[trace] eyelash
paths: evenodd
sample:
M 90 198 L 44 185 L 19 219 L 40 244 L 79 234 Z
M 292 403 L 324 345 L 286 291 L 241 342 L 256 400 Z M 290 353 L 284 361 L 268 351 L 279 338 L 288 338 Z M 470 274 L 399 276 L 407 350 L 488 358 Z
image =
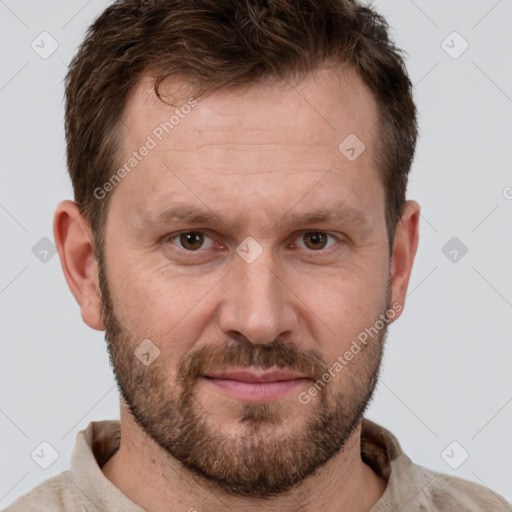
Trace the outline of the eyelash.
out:
M 164 238 L 163 242 L 166 243 L 171 242 L 171 244 L 179 250 L 185 252 L 187 256 L 198 257 L 202 253 L 208 249 L 189 250 L 172 243 L 173 240 L 178 239 L 181 235 L 189 233 L 199 233 L 213 239 L 208 233 L 207 231 L 199 229 L 194 230 L 187 230 L 172 234 Z M 333 238 L 338 243 L 343 241 L 342 238 L 329 232 L 320 230 L 306 230 L 299 233 L 296 237 L 297 238 L 306 234 L 311 233 L 320 233 L 325 234 L 329 237 Z M 329 247 L 322 249 L 315 250 L 311 249 L 309 250 L 306 248 L 298 248 L 300 249 L 304 249 L 311 253 L 324 253 L 336 245 L 335 243 Z

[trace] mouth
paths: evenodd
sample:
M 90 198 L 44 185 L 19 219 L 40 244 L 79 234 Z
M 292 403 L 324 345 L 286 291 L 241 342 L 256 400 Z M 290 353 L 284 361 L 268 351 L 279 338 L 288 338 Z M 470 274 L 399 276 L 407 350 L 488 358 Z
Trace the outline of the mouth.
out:
M 233 369 L 214 372 L 210 372 L 203 377 L 208 384 L 224 394 L 241 401 L 255 403 L 267 402 L 282 399 L 309 381 L 307 377 L 300 373 L 287 370 L 275 369 L 270 369 L 266 370 L 258 369 L 251 370 L 247 369 Z

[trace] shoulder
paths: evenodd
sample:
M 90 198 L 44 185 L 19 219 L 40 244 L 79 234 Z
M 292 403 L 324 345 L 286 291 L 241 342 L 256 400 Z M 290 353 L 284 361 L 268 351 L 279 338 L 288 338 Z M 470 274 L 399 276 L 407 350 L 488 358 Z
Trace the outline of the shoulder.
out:
M 86 510 L 80 492 L 72 482 L 71 474 L 68 470 L 43 482 L 26 494 L 20 497 L 5 510 L 5 512 L 50 512 L 79 511 L 81 512 Z
M 428 508 L 418 508 L 414 510 L 426 510 L 440 512 L 452 512 L 456 510 L 460 512 L 512 512 L 512 508 L 503 497 L 484 486 L 464 479 L 433 471 L 418 465 L 413 465 L 424 485 L 417 497 L 417 500 L 413 498 L 411 503 L 421 503 Z
M 379 475 L 388 480 L 387 486 L 382 497 L 375 505 L 371 512 L 388 512 L 395 509 L 404 512 L 512 512 L 512 506 L 502 497 L 485 486 L 467 480 L 431 470 L 415 463 L 404 453 L 396 437 L 387 429 L 365 418 L 362 424 L 361 453 L 363 460 Z

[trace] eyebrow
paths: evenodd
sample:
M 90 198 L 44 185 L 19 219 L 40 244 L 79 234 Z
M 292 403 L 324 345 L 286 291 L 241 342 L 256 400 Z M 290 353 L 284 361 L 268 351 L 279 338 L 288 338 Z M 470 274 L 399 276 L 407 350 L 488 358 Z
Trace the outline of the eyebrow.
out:
M 211 210 L 204 210 L 194 207 L 186 205 L 177 205 L 169 208 L 156 215 L 149 213 L 143 214 L 138 220 L 137 225 L 142 229 L 149 228 L 155 226 L 165 226 L 174 221 L 179 221 L 191 224 L 200 224 L 212 226 L 223 226 L 233 231 L 239 231 L 243 224 L 241 221 L 229 221 L 223 216 Z M 354 208 L 346 206 L 339 210 L 333 210 L 322 208 L 313 211 L 301 213 L 295 213 L 289 212 L 285 214 L 272 225 L 273 228 L 279 228 L 288 227 L 296 225 L 313 224 L 333 220 L 345 224 L 350 224 L 362 227 L 370 227 L 370 220 L 365 212 Z

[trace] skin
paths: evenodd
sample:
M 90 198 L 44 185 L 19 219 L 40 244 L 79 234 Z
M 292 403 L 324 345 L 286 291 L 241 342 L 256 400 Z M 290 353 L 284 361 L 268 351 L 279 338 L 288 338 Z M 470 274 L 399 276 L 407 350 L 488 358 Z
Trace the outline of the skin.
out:
M 197 106 L 112 191 L 106 227 L 105 265 L 114 312 L 133 341 L 153 340 L 162 352 L 156 362 L 168 372 L 170 384 L 175 382 L 178 362 L 200 347 L 220 347 L 229 340 L 246 339 L 261 346 L 279 338 L 293 343 L 300 351 L 316 351 L 329 366 L 345 352 L 359 333 L 373 324 L 388 302 L 403 304 L 418 242 L 419 205 L 409 200 L 395 234 L 391 259 L 384 216 L 384 190 L 376 167 L 375 140 L 377 109 L 373 96 L 353 71 L 327 67 L 309 75 L 298 85 L 258 86 L 201 97 Z M 249 499 L 212 490 L 203 481 L 185 469 L 144 432 L 121 399 L 122 442 L 118 451 L 102 468 L 105 475 L 133 501 L 150 512 L 172 509 L 287 511 L 340 511 L 368 511 L 382 495 L 387 483 L 360 459 L 360 424 L 347 441 L 343 450 L 292 490 L 271 499 Z M 94 329 L 105 330 L 92 232 L 72 201 L 62 201 L 55 214 L 54 235 L 67 283 L 80 306 L 84 322 Z M 124 110 L 123 163 L 141 146 L 157 125 L 169 119 L 176 107 L 164 106 L 152 93 L 152 80 L 147 76 L 133 91 Z M 230 435 L 242 439 L 246 431 L 232 399 L 202 380 L 195 391 L 196 404 Z M 226 223 L 221 225 L 190 224 L 182 221 L 144 225 L 142 221 L 177 203 L 218 212 Z M 297 393 L 311 387 L 311 380 L 281 401 L 287 418 L 264 433 L 268 438 L 299 430 L 312 412 L 297 400 Z M 286 226 L 276 224 L 284 215 L 320 209 L 339 211 L 349 208 L 362 212 L 365 222 L 354 222 L 353 217 Z M 161 242 L 167 234 L 206 229 L 205 248 L 192 260 L 177 240 Z M 348 394 L 364 371 L 366 358 L 363 354 L 333 379 L 333 388 Z M 364 142 L 366 149 L 353 163 L 340 153 L 337 146 L 351 133 Z M 234 251 L 250 235 L 262 247 L 262 255 L 249 264 Z M 325 249 L 309 249 L 303 235 L 309 231 L 332 234 Z M 229 221 L 239 221 L 239 227 L 228 227 Z

